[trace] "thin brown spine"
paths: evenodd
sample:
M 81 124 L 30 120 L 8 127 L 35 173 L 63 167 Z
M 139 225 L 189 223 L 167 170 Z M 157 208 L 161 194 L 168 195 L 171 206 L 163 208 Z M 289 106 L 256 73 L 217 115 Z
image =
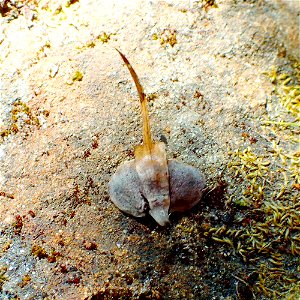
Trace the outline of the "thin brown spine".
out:
M 137 89 L 139 95 L 141 106 L 142 117 L 143 123 L 143 143 L 146 148 L 151 152 L 152 144 L 151 132 L 150 128 L 149 115 L 147 105 L 147 100 L 145 96 L 143 88 L 140 83 L 137 75 L 127 58 L 116 48 L 115 47 L 116 50 L 120 55 L 127 67 L 133 79 Z

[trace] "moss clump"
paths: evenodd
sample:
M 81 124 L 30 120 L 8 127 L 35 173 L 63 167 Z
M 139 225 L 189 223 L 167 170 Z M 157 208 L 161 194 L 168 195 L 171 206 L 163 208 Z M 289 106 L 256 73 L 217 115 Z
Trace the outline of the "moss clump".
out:
M 56 251 L 53 249 L 52 248 L 51 254 L 47 257 L 48 261 L 48 262 L 52 263 L 56 262 L 59 257 L 61 257 L 61 253 Z
M 76 3 L 80 1 L 78 0 L 67 0 L 65 4 L 65 8 L 66 6 L 67 8 Z
M 173 47 L 177 44 L 176 31 L 177 30 L 171 29 L 164 29 L 163 31 L 159 33 L 155 33 L 152 35 L 152 39 L 155 40 L 159 40 L 160 43 L 165 49 L 167 45 L 170 45 L 172 47 Z
M 44 258 L 48 258 L 48 255 L 45 249 L 42 247 L 38 245 L 33 245 L 31 251 L 32 255 L 40 259 Z
M 104 43 L 108 43 L 112 35 L 115 35 L 115 33 L 110 33 L 102 32 L 102 33 L 95 37 L 94 37 L 86 42 L 84 45 L 79 46 L 75 47 L 80 50 L 85 50 L 89 48 L 94 48 L 100 41 L 103 45 Z
M 7 268 L 6 267 L 2 267 L 0 270 L 0 291 L 2 291 L 2 287 L 3 285 L 8 279 L 5 275 L 5 274 L 7 270 Z
M 22 278 L 22 282 L 18 285 L 22 288 L 25 287 L 31 280 L 31 278 L 29 274 L 27 274 Z
M 73 75 L 72 77 L 72 81 L 82 81 L 83 78 L 83 74 L 78 70 L 76 70 Z
M 13 223 L 14 233 L 18 235 L 20 234 L 23 226 L 23 221 L 21 216 L 20 215 L 16 215 L 15 218 L 15 222 Z
M 200 1 L 202 2 L 202 8 L 206 11 L 207 11 L 212 8 L 218 8 L 218 5 L 217 5 L 215 0 L 204 0 Z
M 300 127 L 300 63 L 296 61 L 293 65 L 294 73 L 292 74 L 282 73 L 278 73 L 277 69 L 273 68 L 270 72 L 266 73 L 270 77 L 272 82 L 274 85 L 274 93 L 279 101 L 284 111 L 280 110 L 272 119 L 263 120 L 263 124 L 270 125 L 274 125 L 278 128 L 279 127 L 285 128 L 286 127 L 290 127 L 297 131 Z
M 75 81 L 82 81 L 83 77 L 83 73 L 81 71 L 77 70 L 76 70 L 66 82 L 68 85 L 72 85 Z
M 36 126 L 39 128 L 41 126 L 37 115 L 33 113 L 32 109 L 23 102 L 19 100 L 13 103 L 13 107 L 11 111 L 11 123 L 9 127 L 0 132 L 0 142 L 2 141 L 7 137 L 12 134 L 16 134 L 27 125 L 28 126 Z
M 261 121 L 261 135 L 265 142 L 258 142 L 244 149 L 239 149 L 229 152 L 230 161 L 228 165 L 230 183 L 228 189 L 232 191 L 226 202 L 228 206 L 237 210 L 236 216 L 232 226 L 213 227 L 208 230 L 207 236 L 216 242 L 226 244 L 233 249 L 259 275 L 253 286 L 254 293 L 268 298 L 281 299 L 295 299 L 300 287 L 298 276 L 300 269 L 299 257 L 300 253 L 300 206 L 299 199 L 300 177 L 299 126 L 300 116 L 300 91 L 299 87 L 300 81 L 299 63 L 293 64 L 294 72 L 290 74 L 278 74 L 276 70 L 268 73 L 274 86 L 275 102 L 271 104 L 267 114 Z
M 108 43 L 108 42 L 110 39 L 111 34 L 108 34 L 105 32 L 101 33 L 97 38 L 97 40 L 98 40 L 104 44 L 104 43 Z

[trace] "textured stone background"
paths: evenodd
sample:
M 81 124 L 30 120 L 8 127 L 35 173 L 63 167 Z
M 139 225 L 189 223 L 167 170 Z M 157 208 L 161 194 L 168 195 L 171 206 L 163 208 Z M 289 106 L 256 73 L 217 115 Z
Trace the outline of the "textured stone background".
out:
M 262 73 L 278 65 L 288 69 L 290 57 L 299 58 L 299 1 L 266 0 L 254 1 L 224 0 L 214 1 L 71 1 L 43 1 L 0 2 L 3 16 L 0 20 L 0 130 L 3 136 L 0 145 L 0 255 L 0 299 L 109 299 L 227 299 L 236 299 L 236 279 L 231 276 L 231 272 L 247 268 L 236 256 L 228 260 L 221 246 L 213 245 L 200 235 L 185 240 L 190 218 L 200 222 L 201 211 L 199 207 L 182 217 L 174 217 L 171 227 L 163 231 L 151 220 L 138 221 L 124 215 L 110 202 L 107 191 L 108 180 L 120 163 L 133 157 L 133 146 L 141 142 L 141 122 L 138 99 L 132 80 L 113 47 L 118 47 L 126 55 L 138 74 L 147 94 L 151 94 L 150 109 L 152 128 L 155 138 L 166 140 L 168 156 L 190 164 L 198 168 L 206 175 L 209 186 L 214 185 L 228 164 L 227 152 L 246 143 L 240 134 L 246 129 L 250 135 L 257 135 L 257 121 L 266 111 L 266 105 L 273 88 L 268 77 Z M 176 35 L 177 42 L 172 48 L 166 37 Z M 77 71 L 83 75 L 82 79 L 75 76 Z M 165 43 L 159 41 L 165 37 Z

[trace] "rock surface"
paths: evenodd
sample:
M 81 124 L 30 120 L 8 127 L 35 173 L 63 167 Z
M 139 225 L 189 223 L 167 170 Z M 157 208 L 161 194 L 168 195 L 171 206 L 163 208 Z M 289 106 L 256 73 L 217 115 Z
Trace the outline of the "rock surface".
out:
M 151 120 L 154 138 L 167 140 L 168 159 L 174 158 L 198 168 L 204 173 L 210 185 L 214 185 L 227 167 L 228 159 L 227 152 L 250 142 L 241 137 L 244 131 L 259 138 L 257 121 L 266 111 L 267 101 L 271 99 L 273 88 L 268 77 L 263 74 L 274 66 L 288 70 L 291 61 L 299 58 L 299 6 L 297 1 L 268 0 L 254 1 L 231 0 L 201 1 L 107 1 L 103 0 L 85 1 L 1 1 L 0 6 L 0 133 L 0 299 L 148 299 L 231 299 L 236 296 L 235 279 L 231 274 L 248 268 L 234 251 L 223 244 L 214 244 L 203 232 L 209 231 L 207 224 L 223 226 L 227 209 L 199 207 L 179 219 L 175 217 L 169 230 L 160 230 L 151 219 L 141 222 L 123 215 L 108 198 L 107 184 L 117 166 L 133 157 L 133 146 L 141 141 L 141 122 L 138 99 L 131 79 L 112 46 L 120 48 L 133 65 L 150 99 Z

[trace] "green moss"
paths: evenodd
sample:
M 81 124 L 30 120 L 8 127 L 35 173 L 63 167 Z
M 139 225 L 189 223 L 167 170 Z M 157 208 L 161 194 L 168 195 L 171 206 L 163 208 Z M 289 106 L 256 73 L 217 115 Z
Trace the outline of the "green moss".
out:
M 152 36 L 152 40 L 158 40 L 158 36 L 155 32 Z
M 206 234 L 214 241 L 234 248 L 237 254 L 258 273 L 258 280 L 253 286 L 255 294 L 274 299 L 294 299 L 299 291 L 299 281 L 296 274 L 300 271 L 300 205 L 299 200 L 300 178 L 299 124 L 300 118 L 300 92 L 299 88 L 300 80 L 299 63 L 293 64 L 294 72 L 290 74 L 285 73 L 279 74 L 275 68 L 267 74 L 274 85 L 275 100 L 273 104 L 276 108 L 281 106 L 282 111 L 276 115 L 272 111 L 261 120 L 261 134 L 264 138 L 263 145 L 258 142 L 244 149 L 238 149 L 229 152 L 228 176 L 232 177 L 229 187 L 233 192 L 228 196 L 227 205 L 232 206 L 239 210 L 234 226 L 211 227 Z
M 281 105 L 285 108 L 289 115 L 293 117 L 292 122 L 288 122 L 289 126 L 295 126 L 300 127 L 300 63 L 296 62 L 292 65 L 294 72 L 291 74 L 283 73 L 279 73 L 275 66 L 270 72 L 264 73 L 270 77 L 271 81 L 274 85 L 274 92 L 278 99 Z M 269 124 L 280 125 L 285 126 L 286 122 L 285 122 L 280 119 L 278 120 L 271 120 Z
M 6 267 L 2 267 L 0 270 L 0 291 L 2 291 L 2 287 L 5 282 L 9 280 L 8 279 L 5 275 L 5 274 L 7 270 L 7 268 Z
M 165 47 L 168 45 L 170 45 L 172 47 L 174 47 L 177 43 L 176 30 L 170 29 L 166 29 L 159 33 L 154 33 L 152 36 L 152 40 L 158 40 L 163 47 Z
M 80 1 L 78 0 L 67 0 L 65 4 L 65 8 L 66 6 L 67 8 L 76 3 Z
M 98 36 L 87 41 L 84 45 L 79 46 L 75 47 L 80 50 L 85 50 L 89 48 L 94 48 L 99 42 L 103 43 L 101 44 L 108 43 L 112 35 L 115 35 L 115 33 L 110 33 L 102 32 L 102 33 L 98 35 Z
M 207 11 L 212 8 L 218 8 L 218 6 L 215 0 L 203 0 L 200 2 L 203 9 Z
M 97 39 L 98 40 L 102 42 L 103 43 L 108 43 L 108 42 L 110 39 L 111 34 L 106 34 L 108 33 L 104 32 L 98 36 Z
M 32 255 L 40 259 L 44 258 L 48 258 L 48 255 L 45 249 L 42 247 L 38 245 L 33 245 L 31 251 Z
M 21 216 L 20 215 L 16 215 L 15 217 L 15 221 L 12 226 L 13 226 L 14 230 L 14 233 L 19 235 L 20 234 L 23 227 L 23 221 Z
M 72 85 L 75 81 L 82 81 L 83 77 L 83 73 L 81 71 L 77 70 L 76 70 L 66 82 L 68 85 Z
M 239 198 L 237 199 L 233 202 L 235 206 L 242 209 L 245 208 L 249 208 L 251 206 L 251 202 L 244 198 Z
M 59 257 L 61 257 L 61 253 L 58 252 L 53 249 L 52 248 L 51 253 L 48 257 L 47 256 L 48 262 L 52 263 L 56 262 Z
M 25 287 L 31 280 L 31 278 L 29 274 L 27 274 L 22 278 L 22 282 L 18 285 L 22 288 Z
M 73 75 L 72 77 L 72 81 L 82 81 L 83 78 L 83 74 L 78 70 L 76 70 Z
M 35 126 L 40 127 L 40 123 L 38 117 L 32 111 L 32 109 L 23 102 L 19 100 L 13 103 L 13 107 L 11 111 L 11 122 L 9 127 L 0 132 L 0 142 L 10 135 L 18 133 L 25 125 Z

